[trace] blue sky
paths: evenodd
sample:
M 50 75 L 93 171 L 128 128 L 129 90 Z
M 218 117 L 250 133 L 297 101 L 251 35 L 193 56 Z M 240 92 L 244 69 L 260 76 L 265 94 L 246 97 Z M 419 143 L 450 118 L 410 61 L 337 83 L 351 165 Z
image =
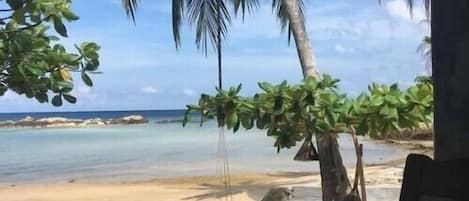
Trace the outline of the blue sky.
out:
M 170 0 L 141 0 L 136 27 L 129 21 L 121 7 L 120 0 L 75 0 L 72 9 L 82 18 L 78 21 L 67 25 L 70 37 L 62 41 L 72 51 L 72 44 L 88 41 L 97 42 L 102 48 L 100 52 L 102 74 L 93 76 L 95 87 L 89 89 L 77 78 L 73 94 L 78 96 L 78 103 L 57 108 L 47 104 L 40 104 L 30 99 L 10 93 L 0 98 L 0 107 L 3 112 L 70 111 L 156 109 L 179 109 L 197 101 L 199 93 L 212 93 L 217 82 L 216 60 L 212 51 L 206 58 L 195 46 L 193 29 L 184 24 L 182 49 L 177 53 L 173 43 L 171 28 L 171 15 Z M 403 87 L 412 82 L 415 76 L 425 73 L 424 60 L 416 50 L 424 35 L 429 35 L 429 26 L 423 22 L 424 14 L 423 7 L 419 4 L 414 12 L 414 18 L 410 17 L 404 0 L 387 0 L 380 6 L 377 0 L 306 0 L 307 18 L 307 28 L 318 63 L 319 71 L 341 79 L 341 89 L 353 95 L 365 90 L 367 85 L 373 81 L 385 83 L 399 82 Z M 224 86 L 243 84 L 243 93 L 247 95 L 257 92 L 257 81 L 267 81 L 277 83 L 284 80 L 294 83 L 301 80 L 301 72 L 294 45 L 288 46 L 286 34 L 281 33 L 279 25 L 272 13 L 269 1 L 263 1 L 256 13 L 246 18 L 244 23 L 239 20 L 233 20 L 224 51 Z

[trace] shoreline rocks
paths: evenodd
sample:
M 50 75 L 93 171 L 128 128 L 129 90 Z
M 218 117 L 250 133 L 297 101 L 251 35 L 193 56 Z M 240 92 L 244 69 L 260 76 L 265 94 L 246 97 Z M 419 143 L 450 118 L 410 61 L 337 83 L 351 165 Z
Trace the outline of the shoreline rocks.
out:
M 131 115 L 123 117 L 114 119 L 103 119 L 99 118 L 85 119 L 71 119 L 60 117 L 51 117 L 36 119 L 32 117 L 28 116 L 23 119 L 16 121 L 10 121 L 12 120 L 4 121 L 0 121 L 0 128 L 18 127 L 47 128 L 60 128 L 91 127 L 95 126 L 118 125 L 143 124 L 150 122 L 141 115 Z
M 156 124 L 164 124 L 177 123 L 181 123 L 184 121 L 181 119 L 170 119 L 168 120 L 163 120 L 155 121 Z

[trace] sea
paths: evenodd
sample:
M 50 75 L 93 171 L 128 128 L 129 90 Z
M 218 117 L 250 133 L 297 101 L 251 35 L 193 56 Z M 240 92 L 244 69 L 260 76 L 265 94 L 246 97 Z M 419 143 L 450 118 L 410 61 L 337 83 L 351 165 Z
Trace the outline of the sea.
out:
M 61 117 L 78 119 L 101 118 L 117 118 L 130 115 L 143 115 L 150 123 L 135 125 L 118 125 L 84 128 L 0 128 L 0 184 L 8 185 L 28 183 L 55 183 L 80 181 L 87 182 L 127 182 L 149 180 L 157 178 L 172 178 L 217 175 L 217 154 L 219 138 L 219 129 L 214 121 L 207 121 L 202 127 L 196 122 L 190 123 L 185 127 L 178 121 L 182 119 L 184 110 L 152 110 L 150 111 L 104 111 L 82 112 L 26 113 L 8 113 L 0 114 L 0 121 L 9 120 L 19 120 L 29 116 L 34 118 L 51 117 Z M 299 146 L 281 150 L 279 154 L 274 146 L 274 139 L 267 136 L 264 130 L 253 129 L 248 131 L 241 129 L 236 133 L 226 130 L 225 134 L 228 160 L 231 174 L 254 173 L 272 174 L 277 173 L 316 172 L 320 169 L 318 161 L 304 162 L 293 161 L 293 158 Z M 365 138 L 359 138 L 364 145 L 364 160 L 366 164 L 374 164 L 402 158 L 406 152 L 384 144 L 378 144 Z M 355 156 L 351 138 L 344 134 L 339 137 L 340 150 L 346 166 L 353 167 L 355 163 Z

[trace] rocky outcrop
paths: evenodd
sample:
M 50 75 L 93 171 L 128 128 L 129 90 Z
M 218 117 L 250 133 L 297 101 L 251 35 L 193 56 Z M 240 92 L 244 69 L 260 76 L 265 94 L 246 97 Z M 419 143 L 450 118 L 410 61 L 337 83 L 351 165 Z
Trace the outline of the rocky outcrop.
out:
M 10 121 L 4 121 L 0 122 L 0 127 L 14 127 L 16 123 L 17 122 L 13 121 L 9 120 Z
M 171 120 L 163 120 L 155 121 L 156 124 L 161 124 L 176 123 L 181 123 L 184 121 L 180 119 L 173 119 Z
M 148 119 L 147 121 L 143 116 L 137 115 L 130 115 L 132 116 L 128 116 L 116 119 L 112 119 L 107 122 L 110 124 L 137 124 L 148 123 Z
M 101 126 L 106 125 L 106 121 L 105 121 L 100 118 L 96 118 L 92 119 L 88 119 L 83 122 L 84 125 L 93 126 Z
M 57 128 L 62 128 L 85 127 L 101 126 L 110 125 L 118 125 L 137 124 L 141 124 L 148 123 L 148 120 L 142 116 L 138 115 L 132 115 L 124 117 L 121 118 L 104 120 L 100 118 L 86 119 L 71 119 L 60 117 L 52 117 L 36 119 L 28 116 L 23 119 L 16 121 L 0 121 L 0 128 L 13 127 L 34 127 Z
M 34 120 L 35 122 L 34 118 L 33 118 L 29 116 L 25 117 L 25 118 L 20 120 L 15 123 L 16 126 L 20 126 L 25 127 L 34 126 Z

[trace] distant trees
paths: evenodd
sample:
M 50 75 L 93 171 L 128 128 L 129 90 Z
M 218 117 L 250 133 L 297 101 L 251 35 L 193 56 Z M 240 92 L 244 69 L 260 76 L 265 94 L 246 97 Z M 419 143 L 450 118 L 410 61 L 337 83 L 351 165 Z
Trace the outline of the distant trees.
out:
M 0 8 L 0 29 L 0 96 L 4 95 L 6 91 L 10 90 L 28 98 L 33 98 L 41 103 L 50 102 L 55 106 L 61 106 L 64 100 L 70 103 L 74 103 L 78 100 L 71 94 L 73 87 L 73 81 L 71 73 L 79 73 L 84 83 L 89 86 L 93 86 L 93 82 L 88 73 L 97 73 L 99 64 L 98 45 L 94 43 L 83 43 L 76 47 L 76 53 L 70 53 L 58 42 L 60 38 L 51 34 L 48 27 L 52 26 L 56 33 L 62 37 L 68 37 L 67 29 L 62 20 L 71 22 L 80 19 L 70 9 L 71 0 L 43 0 L 39 1 L 29 0 L 6 0 L 5 8 Z

